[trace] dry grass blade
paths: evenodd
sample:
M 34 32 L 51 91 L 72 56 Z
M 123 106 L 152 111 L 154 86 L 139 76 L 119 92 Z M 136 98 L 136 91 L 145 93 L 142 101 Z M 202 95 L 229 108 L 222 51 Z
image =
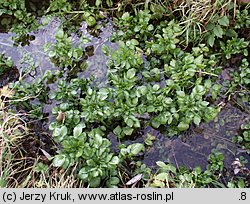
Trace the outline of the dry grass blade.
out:
M 141 180 L 141 179 L 143 175 L 144 174 L 139 174 L 135 176 L 126 183 L 126 185 L 131 185 L 136 183 Z

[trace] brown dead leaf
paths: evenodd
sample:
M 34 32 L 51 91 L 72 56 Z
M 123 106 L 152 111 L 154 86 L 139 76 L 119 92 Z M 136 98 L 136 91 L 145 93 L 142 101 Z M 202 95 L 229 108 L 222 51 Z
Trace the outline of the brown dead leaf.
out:
M 227 69 L 221 71 L 223 72 L 221 73 L 223 80 L 232 80 Z
M 8 85 L 4 86 L 4 87 L 0 89 L 0 96 L 3 96 L 7 98 L 10 98 L 14 95 L 15 91 L 13 90 L 9 90 Z

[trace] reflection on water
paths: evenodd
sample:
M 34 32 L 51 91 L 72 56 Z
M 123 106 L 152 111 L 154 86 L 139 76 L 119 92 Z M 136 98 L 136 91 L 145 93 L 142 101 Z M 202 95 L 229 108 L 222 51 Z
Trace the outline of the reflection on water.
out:
M 22 59 L 25 54 L 30 56 L 34 60 L 36 68 L 36 76 L 40 76 L 47 70 L 55 70 L 60 68 L 54 66 L 49 59 L 48 54 L 43 51 L 43 47 L 46 43 L 51 42 L 55 42 L 55 34 L 58 28 L 61 24 L 60 20 L 54 17 L 47 26 L 45 26 L 37 31 L 30 33 L 30 35 L 35 36 L 33 40 L 29 41 L 28 45 L 22 46 L 13 46 L 13 42 L 10 38 L 14 35 L 11 33 L 0 33 L 0 52 L 5 51 L 6 55 L 11 57 L 14 62 L 16 67 L 20 70 L 27 66 L 25 63 L 21 64 Z M 78 77 L 89 77 L 93 75 L 98 83 L 104 83 L 106 79 L 106 75 L 107 71 L 106 62 L 108 57 L 103 54 L 101 50 L 102 45 L 104 44 L 112 48 L 117 48 L 117 44 L 109 42 L 109 37 L 113 32 L 113 28 L 112 24 L 108 23 L 100 29 L 101 31 L 98 37 L 93 37 L 87 30 L 87 24 L 83 22 L 80 30 L 84 36 L 86 38 L 90 40 L 90 42 L 86 44 L 81 44 L 80 40 L 76 34 L 72 34 L 73 44 L 80 44 L 85 51 L 87 51 L 89 47 L 93 47 L 93 52 L 91 55 L 87 52 L 87 60 L 88 68 L 83 72 L 78 73 Z M 26 81 L 32 80 L 32 78 L 25 78 Z
M 157 140 L 152 147 L 147 150 L 144 159 L 145 163 L 150 166 L 154 166 L 156 161 L 162 160 L 160 161 L 170 162 L 178 166 L 184 165 L 185 166 L 191 168 L 198 166 L 200 166 L 204 169 L 206 167 L 208 154 L 209 155 L 212 149 L 216 148 L 225 154 L 225 166 L 230 167 L 235 158 L 239 157 L 242 154 L 244 154 L 235 144 L 231 142 L 231 138 L 239 133 L 239 130 L 242 123 L 250 122 L 250 118 L 249 114 L 245 113 L 234 107 L 228 104 L 221 112 L 215 120 L 209 123 L 205 124 L 201 124 L 198 129 L 193 128 L 189 133 L 184 135 L 177 138 L 168 138 L 152 128 L 148 128 L 145 130 L 145 134 L 149 133 L 155 135 L 157 138 Z M 250 161 L 250 155 L 245 154 L 244 157 Z

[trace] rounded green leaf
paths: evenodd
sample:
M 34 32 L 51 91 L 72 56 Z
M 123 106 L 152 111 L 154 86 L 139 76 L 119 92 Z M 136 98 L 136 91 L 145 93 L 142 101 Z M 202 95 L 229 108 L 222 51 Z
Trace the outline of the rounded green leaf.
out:
M 102 1 L 103 0 L 96 0 L 95 3 L 96 7 L 99 7 L 101 5 Z
M 56 167 L 62 167 L 66 159 L 64 155 L 56 155 L 53 160 L 53 165 Z
M 100 186 L 101 181 L 100 177 L 97 177 L 90 179 L 89 184 L 91 188 L 95 188 Z
M 86 181 L 88 178 L 88 173 L 85 168 L 83 168 L 79 171 L 79 175 L 78 173 L 80 179 L 83 179 L 81 180 Z
M 189 128 L 189 124 L 182 122 L 180 122 L 178 126 L 178 128 L 180 131 L 184 131 L 188 129 Z
M 49 51 L 48 55 L 50 58 L 54 58 L 52 57 L 56 56 L 56 52 L 54 50 L 50 50 L 52 51 Z
M 151 123 L 153 128 L 157 128 L 155 129 L 159 128 L 160 124 L 161 126 L 161 123 L 157 117 L 153 119 Z
M 197 115 L 194 117 L 194 123 L 197 125 L 199 125 L 201 121 L 201 117 Z
M 86 20 L 86 22 L 88 25 L 89 26 L 94 26 L 96 23 L 96 19 L 92 16 L 88 16 Z
M 109 184 L 114 185 L 118 185 L 120 181 L 121 180 L 117 177 L 112 177 L 108 180 Z
M 134 129 L 130 127 L 125 127 L 122 129 L 124 134 L 127 135 L 132 135 Z
M 127 78 L 130 79 L 131 79 L 135 76 L 136 72 L 134 68 L 130 69 L 127 71 Z
M 147 30 L 150 31 L 154 30 L 154 27 L 151 23 L 149 26 L 148 24 Z
M 145 148 L 143 144 L 139 143 L 134 143 L 136 144 L 129 145 L 128 148 L 129 149 L 131 154 L 134 156 L 135 156 L 141 152 L 145 150 Z
M 73 130 L 73 136 L 76 137 L 80 136 L 82 132 L 82 130 L 85 126 L 85 124 L 83 123 L 81 123 L 77 125 Z
M 160 89 L 160 85 L 158 84 L 154 84 L 152 88 L 154 91 L 158 91 Z
M 67 135 L 68 131 L 66 126 L 62 126 L 60 130 L 61 137 L 62 135 L 63 137 Z
M 120 162 L 118 157 L 116 156 L 114 156 L 110 162 L 109 163 L 109 164 L 114 165 L 120 164 L 118 163 Z
M 100 146 L 101 146 L 103 139 L 99 134 L 95 134 L 94 139 L 97 145 Z
M 61 40 L 64 36 L 64 31 L 61 29 L 59 29 L 56 34 L 56 38 L 60 38 Z
M 134 123 L 135 122 L 131 119 L 129 117 L 126 121 L 125 119 L 125 123 L 130 127 L 133 127 Z
M 127 20 L 129 17 L 130 16 L 128 12 L 126 12 L 122 15 L 121 19 L 123 20 Z

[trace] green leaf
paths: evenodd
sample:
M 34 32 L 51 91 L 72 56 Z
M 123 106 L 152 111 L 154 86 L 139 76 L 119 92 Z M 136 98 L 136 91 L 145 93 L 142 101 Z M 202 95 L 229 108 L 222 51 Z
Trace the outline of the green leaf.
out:
M 95 4 L 97 8 L 98 7 L 101 5 L 102 1 L 103 0 L 96 0 Z
M 101 146 L 103 139 L 99 134 L 96 134 L 94 139 L 95 139 L 96 144 L 99 146 Z
M 177 96 L 182 98 L 185 97 L 185 92 L 183 91 L 176 91 Z
M 205 29 L 208 30 L 213 30 L 213 29 L 215 26 L 215 24 L 210 22 L 206 25 Z
M 209 45 L 209 46 L 213 47 L 214 46 L 215 36 L 212 34 L 211 33 L 208 37 L 207 42 Z
M 83 179 L 81 180 L 86 181 L 88 178 L 88 173 L 85 168 L 83 168 L 79 171 L 79 175 L 78 173 L 80 179 Z
M 76 153 L 75 157 L 76 155 L 76 159 L 77 158 L 81 157 L 83 153 L 83 149 L 79 149 Z
M 222 87 L 222 85 L 218 84 L 214 84 L 212 87 L 212 98 L 215 99 L 216 99 L 216 98 L 220 93 L 220 91 Z
M 176 167 L 175 167 L 171 164 L 167 164 L 167 167 L 164 168 L 165 170 L 173 172 L 175 175 L 176 173 Z
M 145 148 L 143 144 L 139 143 L 134 143 L 136 144 L 129 145 L 128 148 L 129 149 L 131 154 L 133 155 L 131 156 L 135 156 L 141 152 L 145 150 Z
M 135 45 L 133 46 L 139 45 L 139 42 L 135 39 L 133 39 L 130 41 L 132 45 Z
M 140 29 L 140 25 L 139 27 L 138 25 L 134 27 L 134 32 L 139 32 L 141 28 Z
M 112 7 L 113 5 L 113 0 L 106 0 L 106 2 L 108 6 L 108 7 Z
M 154 30 L 154 27 L 151 23 L 149 26 L 148 24 L 147 30 L 150 31 Z
M 152 127 L 157 129 L 157 127 L 158 129 L 161 124 L 158 118 L 156 116 L 152 121 Z
M 88 95 L 92 95 L 93 93 L 93 89 L 92 89 L 89 87 L 88 86 L 87 93 Z
M 120 126 L 117 126 L 113 131 L 113 133 L 117 136 L 119 136 L 121 134 L 122 130 Z
M 147 91 L 147 87 L 145 86 L 139 86 L 137 89 L 141 96 L 142 95 L 146 95 Z
M 170 97 L 166 97 L 164 101 L 165 104 L 170 105 L 171 105 L 173 101 Z
M 188 129 L 189 128 L 189 124 L 182 122 L 180 122 L 178 126 L 178 128 L 180 131 L 184 131 Z
M 155 111 L 155 107 L 151 105 L 150 104 L 147 108 L 147 112 L 149 112 L 150 113 Z
M 129 17 L 130 16 L 128 12 L 126 12 L 122 15 L 121 19 L 123 20 L 127 20 Z
M 110 162 L 109 163 L 109 164 L 114 165 L 120 164 L 118 163 L 120 162 L 118 157 L 116 156 L 114 156 Z
M 52 57 L 56 56 L 56 52 L 54 50 L 50 50 L 52 51 L 49 51 L 48 55 L 50 58 L 54 58 Z
M 205 107 L 209 105 L 209 102 L 206 101 L 202 101 L 201 104 L 204 108 Z
M 229 24 L 229 20 L 227 16 L 222 16 L 224 17 L 221 17 L 218 21 L 219 24 L 223 26 L 228 26 Z
M 156 163 L 159 167 L 164 168 L 168 167 L 167 166 L 164 162 L 160 161 L 157 161 Z
M 149 146 L 152 146 L 153 145 L 153 141 L 157 139 L 156 138 L 155 136 L 148 133 L 147 133 L 146 137 L 144 139 L 144 143 Z
M 57 127 L 55 129 L 54 127 L 53 136 L 55 136 L 56 137 L 60 135 L 61 131 L 61 129 Z
M 67 132 L 67 127 L 66 126 L 62 126 L 60 130 L 60 133 L 63 137 L 67 135 L 68 131 Z
M 109 55 L 110 51 L 110 50 L 108 46 L 104 44 L 102 47 L 102 51 L 107 57 Z
M 125 123 L 130 127 L 133 127 L 134 123 L 135 122 L 131 119 L 129 117 L 126 121 L 125 119 Z
M 210 79 L 206 79 L 208 80 L 205 80 L 204 86 L 206 86 L 204 87 L 208 89 L 211 88 L 212 84 L 212 81 Z
M 225 35 L 231 38 L 234 37 L 232 38 L 237 38 L 238 34 L 235 30 L 231 29 L 227 29 L 225 34 L 227 34 Z
M 86 20 L 86 24 L 87 22 L 88 26 L 90 26 L 90 27 L 95 25 L 96 23 L 96 21 L 94 17 L 92 16 L 88 16 Z
M 155 179 L 151 185 L 153 187 L 157 187 L 164 188 L 165 187 L 165 183 L 159 180 Z
M 212 107 L 208 107 L 207 110 L 206 114 L 204 118 L 205 121 L 208 122 L 214 119 L 218 114 L 218 109 L 216 109 Z
M 111 185 L 115 185 L 119 184 L 120 180 L 118 177 L 111 177 L 108 181 L 109 184 Z
M 52 122 L 51 124 L 50 122 L 49 129 L 51 131 L 53 131 L 56 127 L 57 123 L 56 125 L 56 122 Z
M 76 137 L 80 136 L 82 132 L 82 129 L 85 128 L 85 124 L 81 123 L 79 124 L 74 128 L 73 132 L 73 136 Z
M 201 55 L 196 58 L 195 57 L 194 63 L 200 65 L 198 64 L 202 64 L 203 60 L 203 54 L 201 54 Z
M 224 33 L 222 28 L 220 27 L 222 26 L 216 25 L 213 30 L 214 35 L 220 38 L 222 38 L 222 36 Z
M 197 115 L 194 117 L 194 123 L 197 125 L 199 125 L 201 121 L 201 117 Z
M 130 68 L 127 72 L 127 78 L 129 79 L 131 79 L 135 76 L 136 72 L 136 71 L 133 67 L 131 70 Z
M 161 181 L 163 181 L 168 180 L 169 174 L 167 173 L 159 173 L 161 174 L 156 174 L 158 175 L 154 178 Z
M 154 91 L 158 91 L 160 89 L 160 85 L 158 84 L 154 84 L 152 88 Z
M 62 167 L 65 161 L 65 156 L 63 155 L 56 155 L 53 160 L 53 165 L 56 167 Z
M 100 186 L 101 181 L 100 177 L 94 177 L 96 178 L 92 178 L 89 182 L 89 184 L 91 188 L 95 188 Z
M 58 38 L 63 39 L 64 35 L 64 31 L 61 29 L 59 29 L 56 34 L 56 38 Z
M 123 133 L 126 135 L 132 135 L 134 129 L 130 127 L 124 127 L 123 129 Z

